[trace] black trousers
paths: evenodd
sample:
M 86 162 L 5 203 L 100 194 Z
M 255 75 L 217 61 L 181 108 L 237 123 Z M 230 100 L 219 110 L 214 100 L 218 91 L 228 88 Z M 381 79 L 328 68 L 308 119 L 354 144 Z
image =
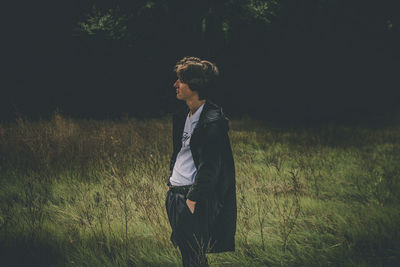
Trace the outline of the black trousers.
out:
M 206 254 L 207 246 L 201 237 L 199 229 L 199 214 L 196 213 L 197 203 L 193 215 L 186 203 L 186 199 L 187 187 L 173 187 L 167 192 L 166 201 L 166 209 L 171 227 L 172 228 L 171 241 L 175 247 L 179 247 L 181 253 L 183 265 L 185 267 L 209 266 L 207 261 Z

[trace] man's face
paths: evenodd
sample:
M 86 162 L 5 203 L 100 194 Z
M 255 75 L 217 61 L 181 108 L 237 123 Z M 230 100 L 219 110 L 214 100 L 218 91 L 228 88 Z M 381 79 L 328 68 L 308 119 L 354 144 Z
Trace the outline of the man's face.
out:
M 195 96 L 195 92 L 190 89 L 187 83 L 185 83 L 181 82 L 179 78 L 178 78 L 176 82 L 175 81 L 174 86 L 176 89 L 177 96 L 176 94 L 177 99 L 182 100 L 187 100 Z

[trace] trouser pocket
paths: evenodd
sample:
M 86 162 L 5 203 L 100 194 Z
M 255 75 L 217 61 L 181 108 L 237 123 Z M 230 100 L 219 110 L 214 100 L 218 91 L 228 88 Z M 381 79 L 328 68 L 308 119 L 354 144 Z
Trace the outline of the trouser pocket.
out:
M 186 197 L 184 194 L 176 193 L 169 191 L 167 194 L 166 205 L 168 216 L 172 230 L 172 234 L 171 239 L 186 239 L 191 236 L 196 232 L 197 226 L 197 215 L 196 211 L 197 207 L 195 207 L 194 213 L 192 213 L 186 203 Z
M 196 212 L 192 213 L 186 202 L 186 196 L 182 194 L 177 193 L 176 195 L 177 199 L 176 203 L 177 215 L 177 223 L 178 225 L 186 223 L 188 219 L 192 219 L 193 216 L 194 218 L 195 213 Z
M 196 206 L 195 208 L 195 212 L 192 214 L 189 208 L 186 203 L 186 196 L 182 194 L 168 191 L 166 197 L 165 205 L 169 221 L 172 229 L 171 240 L 175 246 L 176 244 L 177 246 L 178 240 L 186 239 L 191 236 L 192 236 L 195 231 L 197 225 L 195 220 L 196 214 Z

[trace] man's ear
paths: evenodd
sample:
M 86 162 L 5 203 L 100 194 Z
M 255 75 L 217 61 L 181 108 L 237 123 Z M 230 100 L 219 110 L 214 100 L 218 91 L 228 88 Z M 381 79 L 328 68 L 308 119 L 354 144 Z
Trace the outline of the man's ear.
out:
M 199 96 L 198 91 L 194 91 L 192 92 L 196 95 L 198 100 L 201 100 Z

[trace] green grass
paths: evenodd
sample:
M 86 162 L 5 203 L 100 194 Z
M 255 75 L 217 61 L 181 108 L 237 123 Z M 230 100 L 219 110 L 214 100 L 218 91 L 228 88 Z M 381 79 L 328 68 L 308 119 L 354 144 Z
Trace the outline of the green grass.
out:
M 149 120 L 125 119 L 118 121 L 74 120 L 55 114 L 51 120 L 33 122 L 20 119 L 16 123 L 0 124 L 0 266 L 178 266 L 181 261 L 179 251 L 170 243 L 170 228 L 165 209 L 166 182 L 168 177 L 169 158 L 172 151 L 171 136 L 171 117 Z M 311 129 L 287 129 L 273 127 L 249 118 L 231 120 L 230 137 L 235 160 L 237 186 L 238 218 L 235 252 L 207 255 L 211 266 L 400 266 L 400 124 L 379 128 L 329 126 Z

